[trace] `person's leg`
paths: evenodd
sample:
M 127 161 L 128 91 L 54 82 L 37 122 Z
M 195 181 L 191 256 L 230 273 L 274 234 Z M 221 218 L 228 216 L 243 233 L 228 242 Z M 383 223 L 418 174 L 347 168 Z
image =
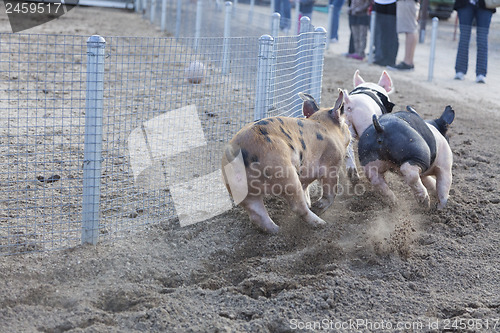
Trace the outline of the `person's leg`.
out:
M 282 1 L 282 10 L 283 12 L 281 20 L 284 21 L 283 28 L 284 29 L 290 29 L 291 25 L 291 5 L 289 0 L 279 0 Z
M 368 27 L 369 26 L 364 25 L 360 25 L 360 34 L 359 49 L 360 47 L 359 55 L 364 58 L 365 56 L 365 51 L 367 43 Z
M 456 73 L 461 73 L 466 74 L 468 69 L 468 60 L 469 48 L 471 33 L 472 23 L 474 15 L 474 7 L 471 5 L 467 5 L 466 7 L 460 8 L 457 11 L 459 21 L 459 25 L 460 33 L 455 68 Z
M 375 44 L 374 63 L 382 66 L 393 65 L 395 64 L 398 48 L 398 38 L 396 30 L 396 16 L 391 14 L 383 14 L 377 12 L 375 27 Z
M 344 5 L 345 0 L 333 0 L 332 4 L 334 5 L 333 9 L 331 25 L 331 29 L 330 38 L 338 40 L 338 30 L 340 17 L 340 13 L 343 5 Z
M 348 54 L 352 54 L 355 53 L 354 43 L 354 39 L 352 30 L 352 26 L 354 23 L 355 18 L 353 15 L 349 15 L 348 17 L 349 21 L 349 27 L 351 32 L 350 35 L 349 45 L 348 50 Z
M 282 14 L 281 7 L 282 0 L 275 0 L 274 5 L 274 12 L 278 12 L 278 13 Z
M 396 15 L 388 15 L 388 26 L 390 27 L 387 32 L 387 65 L 395 65 L 398 51 L 399 45 L 398 35 L 396 29 Z
M 405 55 L 403 61 L 405 63 L 409 65 L 414 65 L 414 56 L 418 40 L 418 34 L 419 33 L 416 32 L 412 33 L 406 33 L 405 46 Z
M 360 43 L 359 45 L 360 37 L 360 25 L 356 24 L 355 24 L 351 26 L 352 36 L 353 34 L 354 49 L 354 53 L 357 55 L 359 55 L 360 49 Z
M 476 13 L 476 19 L 477 29 L 476 33 L 477 43 L 476 75 L 478 76 L 481 75 L 486 76 L 487 72 L 488 52 L 488 36 L 492 15 L 491 11 L 479 8 Z
M 396 6 L 397 4 L 397 30 L 398 34 L 403 33 L 405 34 L 405 51 L 403 61 L 403 63 L 397 66 L 396 69 L 403 69 L 403 67 L 413 67 L 414 63 L 414 55 L 418 40 L 418 24 L 417 19 L 420 6 L 419 3 L 413 0 L 398 0 Z

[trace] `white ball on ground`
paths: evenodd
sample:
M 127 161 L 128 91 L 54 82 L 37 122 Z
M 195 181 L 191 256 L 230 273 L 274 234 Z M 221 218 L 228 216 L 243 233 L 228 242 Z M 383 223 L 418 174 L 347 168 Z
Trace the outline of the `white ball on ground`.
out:
M 202 62 L 197 61 L 193 61 L 195 62 L 191 62 L 189 66 L 185 68 L 184 73 L 185 71 L 185 76 L 186 78 L 189 83 L 197 84 L 201 83 L 205 75 L 205 67 Z

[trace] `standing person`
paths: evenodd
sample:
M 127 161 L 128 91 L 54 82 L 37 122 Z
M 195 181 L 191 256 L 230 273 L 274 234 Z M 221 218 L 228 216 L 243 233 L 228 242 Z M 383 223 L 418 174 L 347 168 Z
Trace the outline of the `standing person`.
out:
M 354 49 L 354 53 L 348 54 L 347 56 L 354 59 L 363 60 L 365 56 L 365 52 L 367 41 L 367 35 L 370 23 L 370 18 L 369 11 L 372 4 L 371 0 L 351 0 L 349 8 L 349 22 L 353 44 Z
M 468 58 L 471 33 L 473 20 L 476 19 L 476 39 L 477 47 L 476 70 L 476 83 L 485 83 L 487 71 L 488 53 L 488 35 L 492 14 L 497 11 L 494 9 L 489 9 L 485 7 L 484 0 L 455 0 L 454 8 L 457 12 L 460 30 L 460 34 L 455 67 L 456 74 L 454 79 L 463 80 L 468 68 Z
M 338 35 L 338 31 L 340 16 L 341 9 L 345 2 L 345 0 L 329 0 L 329 4 L 334 6 L 333 7 L 332 18 L 331 24 L 330 35 L 331 43 L 337 43 L 339 39 Z
M 274 11 L 277 12 L 281 15 L 280 22 L 280 29 L 284 31 L 286 34 L 290 30 L 291 22 L 291 7 L 290 0 L 275 0 L 274 5 Z
M 420 6 L 418 0 L 398 0 L 396 13 L 397 29 L 398 34 L 405 33 L 405 54 L 403 60 L 398 65 L 388 67 L 389 69 L 403 71 L 414 71 L 414 55 L 418 40 L 418 17 Z
M 352 16 L 348 11 L 348 20 L 350 32 L 350 37 L 349 41 L 348 52 L 345 54 L 343 54 L 347 57 L 351 57 L 350 56 L 355 53 L 354 45 L 354 41 L 352 31 L 351 24 L 352 26 L 352 20 L 351 16 Z M 352 0 L 348 0 L 348 7 L 350 7 L 352 3 Z
M 396 20 L 396 0 L 374 0 L 374 10 L 376 14 L 374 37 L 375 48 L 374 57 L 374 63 L 381 66 L 395 66 L 399 43 L 398 38 Z

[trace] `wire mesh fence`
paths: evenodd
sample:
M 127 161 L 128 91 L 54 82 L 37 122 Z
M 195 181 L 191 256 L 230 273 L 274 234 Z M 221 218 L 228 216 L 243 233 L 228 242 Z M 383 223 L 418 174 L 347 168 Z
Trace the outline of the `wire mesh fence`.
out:
M 176 37 L 223 37 L 226 21 L 228 21 L 230 26 L 231 36 L 242 37 L 257 37 L 266 33 L 271 34 L 272 22 L 272 12 L 270 8 L 259 6 L 252 6 L 230 2 L 207 0 L 193 1 L 165 0 L 142 0 L 135 9 L 141 12 L 144 18 L 152 22 L 163 30 Z M 292 32 L 288 29 L 286 34 Z M 280 33 L 285 34 L 285 30 Z
M 0 97 L 1 112 L 0 117 L 1 176 L 0 200 L 1 206 L 0 229 L 0 253 L 7 253 L 66 247 L 80 239 L 80 226 L 75 223 L 81 214 L 81 167 L 83 160 L 84 107 L 85 103 L 85 64 L 86 52 L 82 38 L 69 36 L 44 36 L 9 34 L 1 34 L 0 39 L 0 82 L 3 92 Z
M 165 223 L 166 227 L 184 226 L 207 219 L 232 207 L 231 200 L 220 179 L 220 157 L 224 145 L 244 124 L 255 120 L 257 99 L 262 98 L 256 92 L 260 58 L 259 39 L 254 37 L 207 37 L 199 39 L 195 49 L 194 38 L 105 37 L 105 46 L 96 61 L 101 62 L 102 68 L 94 77 L 89 70 L 97 51 L 90 49 L 87 36 L 0 34 L 0 83 L 4 92 L 0 98 L 1 111 L 0 154 L 2 188 L 0 192 L 0 255 L 34 251 L 44 251 L 68 248 L 80 244 L 89 230 L 92 239 L 110 239 L 152 223 Z M 260 115 L 298 114 L 295 92 L 302 90 L 312 93 L 317 85 L 318 74 L 311 74 L 311 70 L 321 71 L 325 44 L 324 30 L 296 36 L 274 38 L 268 65 L 273 71 L 262 85 L 277 92 L 267 96 L 266 108 Z M 102 137 L 98 154 L 88 155 L 89 127 L 95 138 Z M 87 219 L 98 219 L 92 231 L 84 226 Z M 99 107 L 95 105 L 102 105 L 102 115 L 92 115 Z M 89 178 L 98 180 L 98 185 L 89 185 Z M 321 57 L 314 61 L 314 48 Z M 96 87 L 102 85 L 101 98 Z

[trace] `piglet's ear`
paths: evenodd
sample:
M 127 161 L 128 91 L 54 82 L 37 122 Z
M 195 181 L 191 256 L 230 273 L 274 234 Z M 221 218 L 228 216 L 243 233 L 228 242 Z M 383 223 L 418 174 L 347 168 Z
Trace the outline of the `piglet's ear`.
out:
M 299 92 L 298 94 L 301 98 L 303 101 L 303 106 L 302 108 L 303 114 L 307 119 L 317 111 L 319 110 L 319 108 L 315 100 L 310 94 Z
M 391 93 L 393 90 L 393 85 L 392 80 L 387 72 L 387 71 L 384 70 L 379 80 L 378 85 L 382 87 L 386 90 L 387 93 Z
M 341 114 L 343 113 L 344 93 L 340 88 L 339 91 L 339 96 L 336 101 L 334 107 L 328 111 L 328 112 L 330 116 L 338 121 L 340 121 Z
M 339 95 L 337 99 L 333 108 L 335 110 L 337 110 L 338 109 L 340 114 L 343 114 L 344 112 L 343 103 L 344 105 L 344 93 L 341 89 L 337 89 L 339 90 Z
M 361 84 L 366 82 L 365 81 L 360 75 L 359 72 L 360 72 L 358 68 L 355 73 L 353 79 L 353 84 L 354 88 L 355 88 Z

